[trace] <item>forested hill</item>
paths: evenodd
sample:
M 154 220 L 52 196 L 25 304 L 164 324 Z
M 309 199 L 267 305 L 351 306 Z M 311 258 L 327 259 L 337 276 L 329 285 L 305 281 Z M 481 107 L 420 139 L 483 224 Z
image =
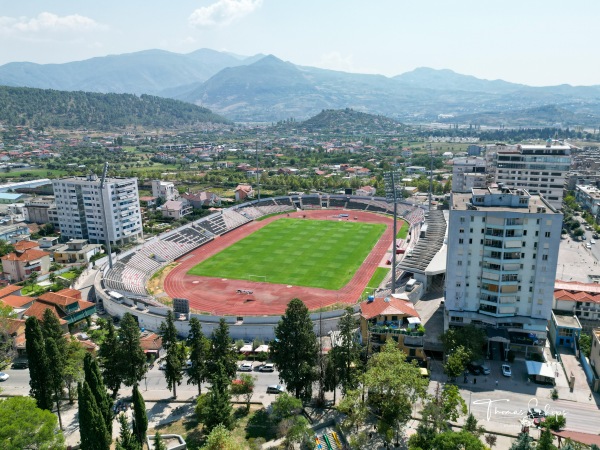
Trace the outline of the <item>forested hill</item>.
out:
M 107 129 L 132 125 L 155 127 L 171 127 L 210 122 L 215 123 L 229 123 L 229 121 L 205 108 L 180 101 L 147 95 L 138 96 L 130 94 L 105 94 L 85 92 L 72 92 L 42 89 L 0 86 L 0 123 L 7 125 L 26 125 L 38 128 L 80 128 Z
M 321 111 L 319 114 L 301 123 L 301 126 L 305 128 L 309 131 L 329 131 L 350 133 L 355 132 L 365 132 L 368 130 L 371 132 L 390 132 L 402 130 L 403 125 L 397 121 L 383 116 L 369 114 L 346 108 L 347 109 L 332 110 L 330 109 Z

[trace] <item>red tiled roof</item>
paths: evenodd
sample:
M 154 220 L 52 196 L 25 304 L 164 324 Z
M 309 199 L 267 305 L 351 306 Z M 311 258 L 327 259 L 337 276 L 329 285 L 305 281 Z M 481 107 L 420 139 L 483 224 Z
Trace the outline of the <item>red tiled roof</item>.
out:
M 6 297 L 7 296 L 17 291 L 19 291 L 23 288 L 21 286 L 9 285 L 0 290 L 0 298 Z
M 65 306 L 78 301 L 77 299 L 67 296 L 56 293 L 51 292 L 47 292 L 39 296 L 39 300 L 45 301 L 45 302 L 61 306 Z
M 14 333 L 18 333 L 19 329 L 22 328 L 24 333 L 25 321 L 26 320 L 16 319 L 5 319 L 6 331 L 7 331 L 9 335 L 13 335 Z
M 79 310 L 82 311 L 91 307 L 94 307 L 95 305 L 94 303 L 82 300 L 79 300 L 78 302 Z
M 19 308 L 24 306 L 34 301 L 36 299 L 32 297 L 12 295 L 8 295 L 0 300 L 4 304 L 13 308 Z
M 50 309 L 57 318 L 58 318 L 61 325 L 67 323 L 64 319 L 61 318 L 58 310 L 56 306 L 37 301 L 29 308 L 25 311 L 24 316 L 29 317 L 36 317 L 39 321 L 43 320 L 43 315 L 46 309 Z
M 565 439 L 569 439 L 576 442 L 591 446 L 593 444 L 600 445 L 600 436 L 594 434 L 576 431 L 570 430 L 562 430 L 558 431 L 551 431 L 553 435 L 558 436 Z
M 67 288 L 56 292 L 56 294 L 61 295 L 68 297 L 77 299 L 81 299 L 81 291 L 74 289 Z
M 571 282 L 556 280 L 555 283 L 554 297 L 556 300 L 582 302 L 591 302 L 600 303 L 600 284 L 592 283 Z
M 33 241 L 29 241 L 23 240 L 25 241 L 20 241 L 14 244 L 13 246 L 15 250 L 15 251 L 20 252 L 30 249 L 38 248 L 39 247 L 39 243 Z
M 555 280 L 555 290 L 578 291 L 584 291 L 584 292 L 600 294 L 600 284 L 596 283 L 585 283 L 574 281 L 569 281 Z
M 162 346 L 162 337 L 155 333 L 149 333 L 149 334 L 140 338 L 140 344 L 141 348 L 145 351 L 154 350 L 159 350 Z
M 419 316 L 414 306 L 411 302 L 406 301 L 389 297 L 387 302 L 385 297 L 379 297 L 370 302 L 364 302 L 360 304 L 361 312 L 361 316 L 368 319 L 381 315 L 401 315 L 413 317 L 419 317 Z
M 45 256 L 50 256 L 47 252 L 35 249 L 29 249 L 20 254 L 14 253 L 10 253 L 4 256 L 0 259 L 4 260 L 19 261 L 31 261 L 39 259 Z

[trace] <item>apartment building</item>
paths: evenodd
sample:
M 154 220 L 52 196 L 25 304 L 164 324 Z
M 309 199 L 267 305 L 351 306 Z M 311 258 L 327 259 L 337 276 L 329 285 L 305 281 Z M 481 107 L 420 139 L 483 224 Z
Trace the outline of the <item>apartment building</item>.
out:
M 600 217 L 600 189 L 594 185 L 575 185 L 575 196 L 578 203 L 586 210 L 596 217 Z
M 463 193 L 468 193 L 474 188 L 486 188 L 486 160 L 480 157 L 466 157 L 464 158 L 454 158 L 452 162 L 452 192 Z
M 530 194 L 525 190 L 517 190 L 499 186 L 498 188 L 474 189 L 471 194 L 452 194 L 450 204 L 446 285 L 446 327 L 473 324 L 485 327 L 489 330 L 488 336 L 496 335 L 501 331 L 507 343 L 513 346 L 524 346 L 526 351 L 532 346 L 540 346 L 545 342 L 547 325 L 552 309 L 555 278 L 562 221 L 562 216 L 542 197 Z
M 102 191 L 100 189 L 100 178 L 93 174 L 86 177 L 70 177 L 53 180 L 53 186 L 60 230 L 62 239 L 86 239 L 92 243 L 104 243 L 107 237 L 113 245 L 120 245 L 142 239 L 142 225 L 139 202 L 139 197 L 136 178 L 106 178 Z
M 152 196 L 157 198 L 161 198 L 165 201 L 177 200 L 179 196 L 179 193 L 175 187 L 174 183 L 157 180 L 152 180 L 151 184 L 152 188 Z
M 496 182 L 517 189 L 525 189 L 531 194 L 543 196 L 554 208 L 558 209 L 562 208 L 563 193 L 565 182 L 571 163 L 571 151 L 569 145 L 553 145 L 551 140 L 544 145 L 517 145 L 514 152 L 510 149 L 497 151 L 496 160 Z

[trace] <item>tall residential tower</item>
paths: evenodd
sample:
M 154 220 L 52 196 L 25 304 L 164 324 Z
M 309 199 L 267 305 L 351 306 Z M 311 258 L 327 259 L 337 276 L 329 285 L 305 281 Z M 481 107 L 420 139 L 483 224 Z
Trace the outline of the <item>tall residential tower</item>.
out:
M 93 243 L 104 243 L 107 233 L 111 244 L 121 245 L 126 243 L 135 241 L 143 237 L 137 182 L 137 178 L 106 178 L 102 192 L 100 189 L 100 180 L 96 175 L 92 174 L 86 177 L 70 177 L 53 180 L 53 187 L 56 200 L 56 205 L 61 236 L 67 239 L 86 239 Z M 105 220 L 101 213 L 104 208 Z

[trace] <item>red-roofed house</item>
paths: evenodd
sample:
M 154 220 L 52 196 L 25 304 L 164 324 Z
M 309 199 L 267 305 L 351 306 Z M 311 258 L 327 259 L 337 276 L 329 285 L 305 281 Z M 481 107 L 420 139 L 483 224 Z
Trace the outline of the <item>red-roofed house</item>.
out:
M 20 295 L 19 291 L 23 288 L 21 286 L 9 285 L 0 289 L 0 299 L 12 294 L 13 295 Z
M 556 280 L 554 288 L 554 297 L 552 309 L 556 313 L 562 315 L 566 314 L 577 317 L 581 325 L 583 334 L 588 334 L 594 327 L 598 327 L 600 323 L 600 284 L 594 283 L 570 282 L 568 281 Z
M 12 308 L 14 312 L 16 312 L 19 317 L 22 315 L 21 313 L 35 302 L 35 298 L 31 297 L 14 295 L 10 295 L 0 299 L 0 303 L 4 305 L 4 306 L 8 306 Z
M 72 325 L 83 320 L 96 312 L 95 304 L 87 301 L 81 300 L 81 296 L 74 293 L 72 289 L 67 289 L 56 293 L 48 292 L 41 295 L 30 308 L 24 312 L 24 317 L 34 316 L 41 320 L 43 314 L 46 309 L 51 309 L 65 327 Z
M 14 244 L 15 251 L 0 258 L 2 260 L 3 274 L 9 279 L 13 281 L 21 281 L 29 277 L 31 273 L 36 272 L 40 275 L 48 273 L 50 265 L 49 253 L 43 251 L 38 248 L 30 248 L 31 241 L 21 241 Z M 39 245 L 35 243 L 36 247 Z
M 254 196 L 254 192 L 252 187 L 253 186 L 241 184 L 243 185 L 238 185 L 235 190 L 235 200 L 238 201 L 242 201 L 246 199 L 247 198 L 253 198 Z
M 426 359 L 423 348 L 424 342 L 424 333 L 418 330 L 420 323 L 420 318 L 413 304 L 409 301 L 392 297 L 376 297 L 360 304 L 361 313 L 360 318 L 360 326 L 363 343 L 367 344 L 370 352 L 378 352 L 381 346 L 389 339 L 393 339 L 407 355 L 407 360 L 416 359 L 424 363 Z

